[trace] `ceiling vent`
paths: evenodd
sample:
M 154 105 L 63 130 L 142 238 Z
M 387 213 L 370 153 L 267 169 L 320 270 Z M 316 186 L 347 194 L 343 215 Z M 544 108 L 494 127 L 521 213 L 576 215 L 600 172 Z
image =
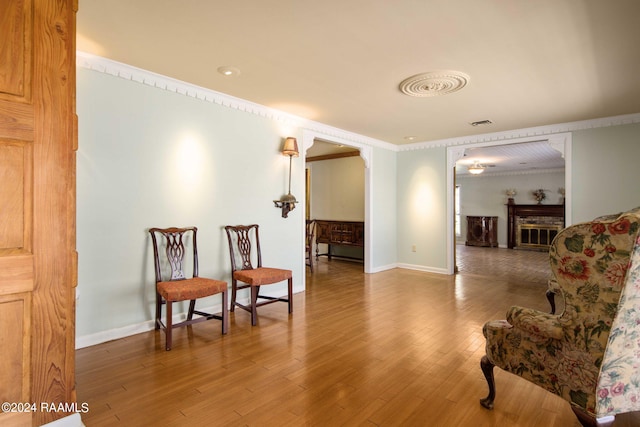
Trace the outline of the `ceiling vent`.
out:
M 477 121 L 470 123 L 472 126 L 487 125 L 492 124 L 492 121 L 488 120 L 480 120 L 482 121 Z
M 399 88 L 406 95 L 417 97 L 426 97 L 443 95 L 455 92 L 461 89 L 467 85 L 470 79 L 468 75 L 459 71 L 447 70 L 442 70 L 415 75 L 406 79 L 400 83 Z

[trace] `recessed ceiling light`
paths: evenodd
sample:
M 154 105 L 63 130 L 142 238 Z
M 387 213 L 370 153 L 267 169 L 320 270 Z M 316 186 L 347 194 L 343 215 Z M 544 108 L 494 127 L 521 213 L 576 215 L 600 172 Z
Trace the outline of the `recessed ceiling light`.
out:
M 405 136 L 404 139 L 410 141 L 412 141 L 416 139 L 416 136 Z
M 229 77 L 234 76 L 239 76 L 240 74 L 240 70 L 235 67 L 229 66 L 222 66 L 217 69 L 219 73 Z

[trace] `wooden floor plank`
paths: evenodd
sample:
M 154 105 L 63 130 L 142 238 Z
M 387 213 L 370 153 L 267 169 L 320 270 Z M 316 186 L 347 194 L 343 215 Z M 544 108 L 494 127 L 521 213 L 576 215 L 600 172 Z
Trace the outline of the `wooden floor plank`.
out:
M 459 275 L 448 276 L 396 268 L 372 275 L 365 274 L 360 263 L 321 259 L 312 274 L 307 271 L 307 290 L 294 296 L 294 313 L 288 316 L 285 303 L 260 307 L 258 325 L 251 327 L 249 313 L 239 310 L 231 314 L 229 334 L 221 336 L 218 322 L 206 322 L 175 331 L 172 351 L 164 351 L 164 336 L 156 330 L 76 351 L 77 401 L 89 404 L 89 412 L 81 416 L 86 426 L 202 425 L 223 426 L 467 426 L 576 427 L 580 425 L 565 401 L 513 375 L 496 369 L 497 396 L 493 412 L 480 407 L 479 400 L 489 392 L 478 362 L 484 353 L 483 323 L 504 317 L 510 305 L 521 305 L 546 311 L 550 308 L 544 295 L 548 276 L 547 257 L 545 253 L 489 248 L 458 247 Z M 640 426 L 639 414 L 619 415 L 614 427 Z

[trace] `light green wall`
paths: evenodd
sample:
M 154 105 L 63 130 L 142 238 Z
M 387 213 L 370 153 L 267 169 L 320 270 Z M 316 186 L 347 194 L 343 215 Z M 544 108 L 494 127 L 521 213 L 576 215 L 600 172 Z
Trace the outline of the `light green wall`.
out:
M 272 202 L 287 192 L 288 159 L 280 154 L 282 138 L 288 136 L 300 137 L 299 130 L 282 128 L 276 122 L 266 118 L 130 81 L 80 68 L 77 73 L 77 108 L 79 119 L 79 149 L 77 157 L 77 244 L 79 255 L 79 276 L 76 332 L 79 337 L 137 324 L 153 319 L 154 281 L 151 245 L 147 230 L 151 227 L 185 226 L 194 225 L 199 228 L 200 275 L 230 281 L 230 265 L 223 225 L 255 223 L 260 225 L 264 264 L 293 270 L 295 292 L 304 290 L 303 209 L 296 209 L 284 220 Z M 304 169 L 301 159 L 293 158 L 292 194 L 304 195 Z M 286 283 L 268 287 L 270 294 L 286 294 Z M 219 303 L 219 299 L 204 300 L 204 306 Z
M 638 168 L 638 161 L 640 157 L 640 124 L 631 124 L 627 125 L 606 127 L 573 132 L 573 165 L 572 169 L 573 223 L 587 221 L 598 216 L 618 212 L 640 206 L 640 190 Z
M 371 196 L 368 221 L 371 228 L 371 271 L 375 272 L 394 267 L 398 261 L 397 248 L 396 244 L 397 238 L 398 209 L 396 196 L 398 192 L 397 167 L 397 153 L 379 148 L 373 148 L 371 162 L 374 173 L 369 184 L 371 188 Z
M 446 271 L 446 209 L 447 205 L 446 192 L 446 148 L 440 147 L 427 149 L 399 152 L 397 156 L 397 230 L 397 262 L 410 266 L 419 267 L 437 271 Z M 415 252 L 411 251 L 415 244 Z

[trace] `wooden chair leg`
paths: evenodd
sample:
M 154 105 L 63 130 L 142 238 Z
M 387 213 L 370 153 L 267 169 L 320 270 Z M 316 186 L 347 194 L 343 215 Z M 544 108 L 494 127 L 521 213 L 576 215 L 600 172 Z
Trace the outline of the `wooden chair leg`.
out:
M 233 312 L 235 311 L 236 304 L 237 284 L 237 280 L 233 279 L 232 280 L 232 291 L 231 296 L 230 311 Z
M 166 344 L 166 351 L 171 350 L 172 342 L 172 309 L 173 301 L 166 301 L 166 322 L 165 326 Z
M 293 310 L 293 297 L 292 299 L 293 289 L 292 278 L 288 278 L 288 313 L 291 314 Z
M 253 327 L 257 324 L 257 307 L 256 307 L 259 289 L 259 286 L 251 286 L 251 299 L 250 303 L 251 311 L 251 321 Z
M 187 320 L 192 320 L 195 308 L 195 306 L 196 300 L 190 300 L 189 308 L 187 316 Z
M 156 317 L 155 328 L 156 330 L 160 329 L 161 321 L 162 298 L 160 294 L 156 292 Z
M 480 400 L 482 406 L 487 409 L 493 409 L 494 405 L 495 393 L 495 386 L 494 375 L 493 370 L 495 365 L 489 361 L 488 357 L 486 355 L 481 358 L 481 367 L 489 388 L 489 392 L 488 396 Z
M 221 321 L 222 325 L 222 335 L 227 334 L 228 330 L 228 326 L 229 318 L 227 304 L 227 291 L 224 291 L 220 294 L 222 294 L 222 311 L 221 315 L 222 319 Z

